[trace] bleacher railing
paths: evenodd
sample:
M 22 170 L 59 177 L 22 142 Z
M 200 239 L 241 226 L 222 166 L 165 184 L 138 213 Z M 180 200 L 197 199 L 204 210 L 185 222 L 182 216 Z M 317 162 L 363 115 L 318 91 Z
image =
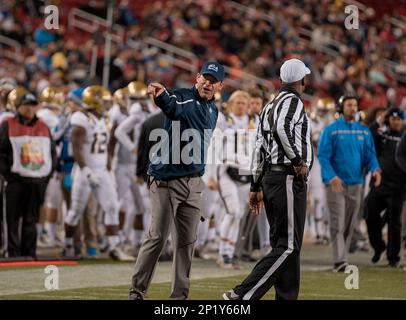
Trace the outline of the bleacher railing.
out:
M 225 84 L 236 89 L 244 89 L 244 85 L 254 84 L 259 87 L 265 92 L 269 92 L 274 91 L 274 86 L 272 82 L 266 79 L 258 77 L 249 73 L 239 70 L 235 71 L 235 70 L 229 67 L 225 66 L 224 68 L 228 78 L 225 79 Z
M 0 36 L 0 47 L 1 55 L 10 59 L 14 60 L 18 62 L 21 62 L 21 57 L 22 47 L 20 43 L 15 40 L 5 36 L 1 35 Z
M 70 28 L 74 27 L 86 32 L 93 34 L 101 29 L 107 30 L 108 26 L 107 20 L 79 9 L 74 8 L 69 11 L 68 26 Z M 116 24 L 113 24 L 111 32 L 111 40 L 119 44 L 123 43 L 125 36 L 125 32 L 124 28 Z
M 199 70 L 199 58 L 191 52 L 167 43 L 163 42 L 151 37 L 148 37 L 143 39 L 139 39 L 144 48 L 156 48 L 165 59 L 174 65 L 188 72 L 192 75 L 195 75 Z M 225 84 L 231 87 L 240 89 L 246 84 L 250 82 L 253 83 L 267 91 L 274 89 L 271 81 L 267 80 L 245 72 L 227 67 L 224 68 L 228 76 L 225 81 Z
M 347 47 L 346 44 L 335 40 L 331 38 L 327 38 L 327 43 L 321 44 L 314 44 L 311 39 L 312 37 L 312 31 L 304 28 L 299 28 L 298 32 L 301 39 L 303 41 L 310 44 L 311 47 L 326 54 L 337 57 L 340 53 L 328 46 L 333 45 L 337 48 L 343 47 Z M 227 5 L 236 10 L 238 10 L 247 14 L 256 12 L 255 13 L 262 19 L 266 21 L 274 21 L 273 15 L 263 12 L 255 8 L 243 5 L 232 0 L 226 2 Z M 386 70 L 398 81 L 406 84 L 406 77 L 398 74 L 394 70 L 398 64 L 395 62 L 387 59 L 383 59 L 382 63 Z M 395 26 L 405 31 L 406 29 L 406 24 L 399 20 L 392 17 L 388 21 Z M 357 1 L 353 0 L 344 0 L 345 3 L 355 5 L 362 11 L 367 10 L 367 6 Z
M 190 52 L 181 48 L 171 45 L 151 37 L 147 37 L 139 40 L 144 48 L 157 48 L 162 55 L 170 62 L 175 65 L 195 75 L 198 70 L 199 64 L 199 60 L 197 56 Z
M 163 57 L 170 63 L 194 75 L 198 72 L 199 64 L 199 58 L 191 52 L 156 39 L 151 37 L 147 37 L 133 42 L 128 42 L 128 46 L 136 46 L 136 42 L 144 48 L 155 48 L 159 50 L 159 54 Z M 228 75 L 224 84 L 236 89 L 239 89 L 251 83 L 256 85 L 266 91 L 274 90 L 273 82 L 240 70 L 235 70 L 225 66 L 225 70 Z M 69 19 L 68 21 L 69 27 L 75 27 L 92 34 L 96 32 L 100 27 L 107 28 L 107 20 L 78 9 L 74 8 L 69 13 Z M 125 40 L 125 31 L 123 27 L 113 24 L 112 29 L 112 40 L 118 43 L 123 43 Z

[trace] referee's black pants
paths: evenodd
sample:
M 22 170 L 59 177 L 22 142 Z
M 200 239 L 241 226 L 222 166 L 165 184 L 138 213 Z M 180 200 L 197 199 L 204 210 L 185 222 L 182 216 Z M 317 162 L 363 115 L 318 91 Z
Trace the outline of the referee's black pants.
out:
M 380 251 L 387 248 L 387 258 L 390 263 L 396 263 L 400 261 L 401 237 L 401 215 L 403 202 L 405 198 L 405 186 L 401 184 L 394 186 L 388 187 L 383 184 L 377 188 L 373 187 L 368 195 L 366 202 L 366 221 L 370 243 L 375 251 Z M 388 228 L 388 242 L 386 246 L 382 236 L 382 229 L 385 223 L 382 219 L 381 212 L 386 209 Z
M 300 279 L 300 253 L 303 237 L 306 212 L 306 201 L 307 183 L 289 174 L 282 172 L 268 171 L 264 177 L 262 187 L 264 198 L 265 209 L 270 227 L 270 239 L 272 248 L 271 252 L 257 263 L 252 271 L 242 283 L 234 288 L 234 292 L 245 300 L 257 300 L 263 297 L 272 286 L 275 286 L 277 300 L 294 300 L 298 298 Z

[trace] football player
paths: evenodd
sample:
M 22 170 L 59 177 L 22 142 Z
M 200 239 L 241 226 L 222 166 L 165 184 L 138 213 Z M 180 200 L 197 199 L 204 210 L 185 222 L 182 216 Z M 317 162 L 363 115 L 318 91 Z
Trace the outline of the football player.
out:
M 120 197 L 124 197 L 126 191 L 130 190 L 135 204 L 136 213 L 133 224 L 135 237 L 134 241 L 136 246 L 135 255 L 141 244 L 143 236 L 145 214 L 148 203 L 148 194 L 146 187 L 134 182 L 133 178 L 135 174 L 135 167 L 137 151 L 137 147 L 140 134 L 140 129 L 143 122 L 150 116 L 159 111 L 150 101 L 147 94 L 147 88 L 145 84 L 138 81 L 134 81 L 127 86 L 131 105 L 130 104 L 129 115 L 124 121 L 122 121 L 115 131 L 115 136 L 120 143 L 120 147 L 118 155 L 118 164 L 116 172 Z
M 314 233 L 316 238 L 316 244 L 329 244 L 328 229 L 328 220 L 327 213 L 325 188 L 324 188 L 321 177 L 321 168 L 317 157 L 315 156 L 312 169 L 309 174 L 308 191 L 309 196 L 310 212 L 313 218 Z M 311 136 L 314 150 L 317 152 L 317 147 L 322 130 L 334 119 L 335 104 L 331 99 L 323 98 L 318 100 L 310 115 L 310 124 Z
M 234 259 L 235 247 L 239 231 L 241 219 L 246 209 L 250 189 L 249 168 L 249 152 L 248 148 L 250 136 L 250 131 L 254 137 L 255 129 L 255 119 L 249 115 L 248 111 L 250 95 L 245 91 L 237 90 L 230 97 L 228 102 L 229 112 L 225 117 L 225 121 L 218 123 L 218 127 L 223 130 L 225 140 L 222 158 L 224 164 L 218 167 L 217 172 L 218 190 L 226 210 L 226 214 L 221 222 L 220 233 L 220 243 L 218 264 L 223 268 L 229 269 L 234 268 L 239 268 Z M 242 170 L 247 170 L 244 175 Z
M 105 114 L 111 104 L 111 95 L 107 88 L 100 86 L 89 86 L 83 92 L 82 102 L 84 110 L 75 112 L 71 117 L 72 132 L 71 136 L 73 156 L 75 160 L 75 164 L 72 175 L 73 177 L 71 191 L 71 206 L 65 218 L 65 229 L 66 233 L 64 255 L 68 257 L 74 257 L 73 238 L 75 229 L 87 205 L 90 193 L 93 193 L 104 212 L 104 223 L 106 227 L 106 234 L 109 246 L 109 254 L 112 259 L 123 261 L 134 261 L 133 257 L 126 255 L 119 246 L 120 240 L 118 235 L 119 225 L 119 203 L 113 175 L 107 168 L 108 157 L 107 148 L 109 137 L 109 128 Z
M 62 200 L 62 194 L 60 176 L 57 171 L 55 172 L 49 182 L 46 190 L 44 206 L 42 214 L 44 216 L 39 220 L 41 221 L 45 220 L 45 233 L 42 229 L 42 224 L 40 223 L 38 227 L 38 247 L 50 247 L 59 246 L 63 245 L 56 240 L 56 226 L 58 214 L 58 210 L 60 209 Z M 49 86 L 43 89 L 39 97 L 40 106 L 41 106 L 37 113 L 38 118 L 42 119 L 49 128 L 55 142 L 60 139 L 58 130 L 60 127 L 60 116 L 64 107 L 65 101 L 65 94 L 61 88 Z
M 13 117 L 15 115 L 16 109 L 16 104 L 17 98 L 24 95 L 24 93 L 28 93 L 28 91 L 25 87 L 21 86 L 16 86 L 15 88 L 10 91 L 7 95 L 7 100 L 6 107 L 5 111 L 0 114 L 0 124 L 9 117 Z

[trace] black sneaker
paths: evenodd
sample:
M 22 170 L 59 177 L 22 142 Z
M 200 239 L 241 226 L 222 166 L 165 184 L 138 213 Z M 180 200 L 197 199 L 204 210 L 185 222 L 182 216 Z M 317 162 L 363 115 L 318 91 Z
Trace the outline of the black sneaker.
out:
M 65 260 L 79 260 L 83 259 L 83 257 L 81 253 L 77 248 L 70 245 L 63 247 L 61 254 L 60 252 L 60 257 Z
M 342 262 L 334 264 L 333 272 L 345 272 L 346 268 L 348 265 L 348 263 L 346 262 Z
M 230 290 L 226 292 L 222 294 L 224 295 L 222 296 L 224 300 L 242 300 L 242 298 L 238 295 L 235 293 L 233 289 Z
M 142 294 L 139 292 L 135 290 L 131 289 L 130 288 L 129 296 L 129 300 L 144 300 L 143 294 Z
M 245 254 L 241 255 L 241 261 L 248 262 L 254 262 L 258 260 L 259 259 L 256 259 L 252 256 L 248 254 Z
M 375 250 L 375 252 L 371 260 L 372 263 L 375 264 L 379 263 L 382 260 L 384 252 L 385 252 L 386 248 L 384 247 L 378 250 Z
M 400 267 L 399 262 L 400 261 L 391 261 L 388 263 L 388 267 L 393 268 L 398 268 Z
M 232 261 L 233 270 L 234 269 L 239 270 L 243 269 L 243 267 L 240 260 L 238 258 L 234 257 L 233 257 L 231 261 Z

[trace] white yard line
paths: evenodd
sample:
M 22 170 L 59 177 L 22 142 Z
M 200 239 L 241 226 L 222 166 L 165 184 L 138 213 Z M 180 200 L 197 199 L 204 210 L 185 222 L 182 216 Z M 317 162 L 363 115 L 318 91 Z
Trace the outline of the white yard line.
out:
M 59 267 L 59 290 L 65 290 L 81 288 L 126 285 L 130 286 L 133 269 L 133 264 L 94 264 L 90 265 L 68 266 Z M 44 286 L 45 277 L 49 275 L 44 273 L 44 268 L 36 268 L 34 269 L 14 270 L 0 271 L 0 296 L 28 293 L 43 292 L 47 292 Z M 215 262 L 201 261 L 194 261 L 191 274 L 191 279 L 195 280 L 207 278 L 218 278 L 246 274 L 252 269 L 250 265 L 241 270 L 225 270 L 218 268 Z M 170 282 L 172 274 L 171 270 L 172 266 L 171 262 L 162 262 L 158 264 L 152 283 L 159 283 Z
M 349 295 L 327 294 L 307 293 L 302 295 L 308 296 L 321 297 L 319 298 L 328 297 L 336 299 L 334 300 L 340 299 L 344 299 L 346 300 L 351 299 L 349 300 L 356 298 L 347 296 Z M 362 296 L 361 300 L 362 299 L 369 300 L 398 300 L 402 298 L 399 298 L 385 297 L 367 296 Z

